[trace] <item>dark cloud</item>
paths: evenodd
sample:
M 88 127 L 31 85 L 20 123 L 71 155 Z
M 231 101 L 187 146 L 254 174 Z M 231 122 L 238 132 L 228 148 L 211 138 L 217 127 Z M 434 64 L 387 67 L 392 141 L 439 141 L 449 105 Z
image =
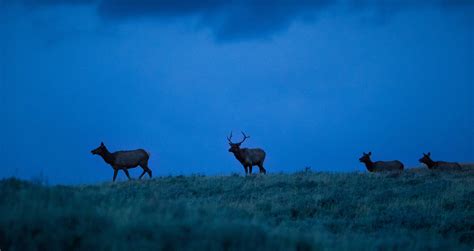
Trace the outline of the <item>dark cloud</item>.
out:
M 230 40 L 234 39 L 265 36 L 285 28 L 295 20 L 307 16 L 314 17 L 319 12 L 332 7 L 336 10 L 345 9 L 350 11 L 371 10 L 386 16 L 390 16 L 402 10 L 425 7 L 451 8 L 470 4 L 474 4 L 472 0 L 395 0 L 391 1 L 369 0 L 247 0 L 123 0 L 23 0 L 22 3 L 28 6 L 70 4 L 89 4 L 97 8 L 99 15 L 105 19 L 115 21 L 122 21 L 139 18 L 149 18 L 164 19 L 186 17 L 197 17 L 203 25 L 211 29 L 217 38 L 221 40 Z
M 286 26 L 295 18 L 304 13 L 312 13 L 330 5 L 330 0 L 295 1 L 281 0 L 242 0 L 238 1 L 212 0 L 205 0 L 201 1 L 189 0 L 176 1 L 164 0 L 151 1 L 147 0 L 103 0 L 99 7 L 99 12 L 102 17 L 115 20 L 127 19 L 141 17 L 169 18 L 174 17 L 194 16 L 199 18 L 204 25 L 210 27 L 218 39 L 231 39 L 247 37 L 255 37 L 269 34 Z
M 167 0 L 121 0 L 102 0 L 99 6 L 99 13 L 103 16 L 114 19 L 129 18 L 135 17 L 152 16 L 160 17 L 165 16 L 179 16 L 197 14 L 202 14 L 208 12 L 212 12 L 217 9 L 221 9 L 222 7 L 232 5 L 229 1 L 219 0 L 204 0 L 200 1 L 190 0 L 173 1 Z
M 101 1 L 99 0 L 5 0 L 4 4 L 10 4 L 10 5 L 14 4 L 21 5 L 28 7 L 40 7 L 45 6 L 66 5 L 86 5 L 97 4 Z

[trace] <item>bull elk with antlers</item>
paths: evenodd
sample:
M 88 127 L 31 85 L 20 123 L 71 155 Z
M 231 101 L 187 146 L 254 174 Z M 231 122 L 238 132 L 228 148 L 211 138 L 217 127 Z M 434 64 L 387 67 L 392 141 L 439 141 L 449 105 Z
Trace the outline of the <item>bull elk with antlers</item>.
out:
M 258 165 L 260 173 L 266 174 L 266 170 L 263 165 L 266 155 L 265 151 L 259 148 L 255 148 L 251 149 L 247 148 L 240 148 L 241 144 L 248 138 L 251 136 L 246 136 L 244 132 L 242 132 L 243 136 L 244 136 L 243 140 L 237 143 L 233 143 L 231 140 L 232 136 L 232 131 L 227 138 L 229 143 L 230 147 L 228 151 L 233 153 L 236 158 L 243 166 L 246 174 L 252 173 L 252 166 Z

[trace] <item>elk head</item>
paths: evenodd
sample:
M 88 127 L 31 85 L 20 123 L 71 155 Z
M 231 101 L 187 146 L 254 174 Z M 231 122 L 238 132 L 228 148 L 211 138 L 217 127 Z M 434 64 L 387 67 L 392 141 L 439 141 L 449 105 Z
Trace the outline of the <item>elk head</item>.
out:
M 227 137 L 227 139 L 229 142 L 230 147 L 228 151 L 234 153 L 236 153 L 240 151 L 240 145 L 248 138 L 250 138 L 250 136 L 246 136 L 244 132 L 240 132 L 242 133 L 244 137 L 243 140 L 237 143 L 233 143 L 231 140 L 232 136 L 232 132 L 231 131 L 230 136 Z
M 419 159 L 419 162 L 422 163 L 427 164 L 433 162 L 430 157 L 430 156 L 431 155 L 429 151 L 427 154 L 423 153 L 423 157 Z
M 103 142 L 101 142 L 101 145 L 95 149 L 90 152 L 94 155 L 103 155 L 106 151 L 107 153 L 107 149 Z
M 371 162 L 370 158 L 371 154 L 371 152 L 367 153 L 363 152 L 363 156 L 360 158 L 359 159 L 360 162 L 366 163 Z

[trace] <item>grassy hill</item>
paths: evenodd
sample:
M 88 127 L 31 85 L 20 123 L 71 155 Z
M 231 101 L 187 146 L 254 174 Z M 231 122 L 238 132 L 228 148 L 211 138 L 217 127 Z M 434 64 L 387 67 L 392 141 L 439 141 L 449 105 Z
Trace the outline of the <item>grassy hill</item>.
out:
M 93 250 L 174 250 L 386 250 L 472 250 L 474 243 L 474 171 L 438 172 L 424 169 L 406 171 L 402 174 L 338 173 L 303 172 L 292 174 L 270 174 L 265 176 L 257 175 L 246 177 L 237 175 L 208 177 L 199 175 L 189 176 L 165 177 L 148 180 L 79 186 L 46 186 L 16 179 L 0 180 L 0 250 L 64 250 L 68 249 Z

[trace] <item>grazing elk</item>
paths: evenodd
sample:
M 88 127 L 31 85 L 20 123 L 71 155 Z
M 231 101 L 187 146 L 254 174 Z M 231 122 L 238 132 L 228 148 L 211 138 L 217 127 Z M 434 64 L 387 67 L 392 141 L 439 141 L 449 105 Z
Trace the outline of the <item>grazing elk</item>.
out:
M 232 135 L 232 131 L 227 138 L 229 142 L 230 147 L 228 151 L 233 153 L 236 158 L 243 166 L 246 174 L 252 173 L 252 166 L 258 165 L 260 173 L 266 174 L 266 170 L 263 165 L 266 155 L 265 151 L 259 148 L 255 148 L 251 149 L 247 148 L 240 148 L 240 146 L 246 139 L 251 136 L 247 136 L 242 132 L 244 137 L 242 141 L 238 143 L 234 143 L 231 141 Z
M 368 171 L 371 172 L 395 171 L 402 171 L 404 168 L 404 164 L 397 160 L 391 161 L 380 161 L 372 162 L 370 158 L 371 154 L 371 152 L 367 153 L 366 155 L 365 151 L 360 159 L 359 157 L 359 161 L 365 164 Z
M 117 175 L 119 170 L 123 170 L 130 181 L 131 178 L 127 169 L 134 168 L 138 166 L 143 167 L 143 172 L 138 179 L 141 179 L 145 173 L 148 173 L 149 177 L 152 178 L 152 170 L 148 167 L 149 153 L 142 149 L 133 150 L 129 151 L 119 151 L 110 153 L 102 141 L 101 145 L 97 148 L 90 152 L 94 155 L 99 155 L 103 158 L 105 162 L 112 166 L 114 170 L 113 181 L 115 181 Z
M 430 157 L 431 153 L 429 151 L 427 154 L 423 153 L 423 157 L 419 159 L 419 162 L 424 164 L 430 169 L 456 168 L 461 168 L 461 166 L 459 163 L 455 162 L 435 161 L 433 161 Z

